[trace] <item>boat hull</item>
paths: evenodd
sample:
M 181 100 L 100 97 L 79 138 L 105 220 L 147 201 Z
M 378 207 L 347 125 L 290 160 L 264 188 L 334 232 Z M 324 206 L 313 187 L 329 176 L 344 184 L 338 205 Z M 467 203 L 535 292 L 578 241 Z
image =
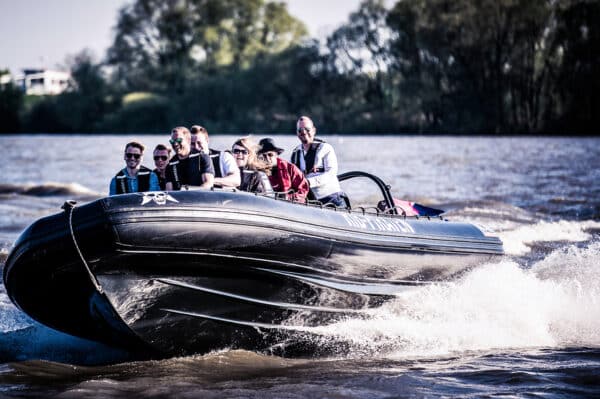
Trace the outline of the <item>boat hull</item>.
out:
M 365 317 L 364 310 L 378 306 L 402 291 L 433 282 L 446 281 L 502 252 L 501 241 L 485 235 L 473 225 L 446 221 L 383 216 L 301 205 L 246 193 L 223 191 L 190 191 L 184 192 L 132 194 L 109 197 L 37 221 L 22 234 L 6 262 L 4 280 L 7 291 L 14 303 L 35 319 L 54 328 L 82 337 L 132 348 L 153 357 L 191 354 L 225 347 L 276 351 L 285 354 L 316 350 L 309 346 L 312 329 L 346 317 Z

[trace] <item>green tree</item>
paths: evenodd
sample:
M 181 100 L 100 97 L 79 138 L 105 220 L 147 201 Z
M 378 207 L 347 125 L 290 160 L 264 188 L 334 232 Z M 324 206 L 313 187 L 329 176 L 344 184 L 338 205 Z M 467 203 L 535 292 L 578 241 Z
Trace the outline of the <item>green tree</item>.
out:
M 386 23 L 388 12 L 382 0 L 366 0 L 361 3 L 358 10 L 350 14 L 348 22 L 332 33 L 327 40 L 327 47 L 329 54 L 327 61 L 327 68 L 335 77 L 336 87 L 343 100 L 336 103 L 340 105 L 337 113 L 343 123 L 348 126 L 338 125 L 344 130 L 351 128 L 364 131 L 380 130 L 376 125 L 385 120 L 385 125 L 391 121 L 385 118 L 395 111 L 393 94 L 394 76 L 389 69 L 391 63 L 389 46 L 392 33 Z
M 130 90 L 145 90 L 182 93 L 191 80 L 199 78 L 204 74 L 214 75 L 218 68 L 232 65 L 237 69 L 248 66 L 260 54 L 274 54 L 298 42 L 307 33 L 304 24 L 289 15 L 284 4 L 266 2 L 262 0 L 137 0 L 120 11 L 115 40 L 108 54 L 108 62 L 116 67 L 116 76 Z
M 23 106 L 23 93 L 21 89 L 17 87 L 11 82 L 4 84 L 0 84 L 0 132 L 19 132 L 21 128 L 21 121 L 20 116 Z M 0 76 L 10 73 L 8 71 L 0 70 Z
M 556 13 L 556 34 L 552 43 L 552 49 L 560 55 L 560 65 L 556 77 L 557 87 L 555 91 L 558 95 L 555 101 L 558 112 L 553 115 L 555 119 L 547 118 L 550 124 L 558 120 L 559 133 L 571 132 L 589 134 L 596 134 L 596 129 L 600 122 L 600 115 L 598 111 L 600 107 L 600 54 L 597 50 L 600 46 L 600 28 L 598 24 L 600 20 L 600 1 L 567 0 L 557 2 Z
M 540 126 L 540 116 L 544 114 L 541 97 L 548 80 L 551 64 L 547 62 L 548 56 L 544 40 L 551 23 L 552 8 L 550 2 L 532 2 L 525 0 L 479 0 L 474 2 L 466 0 L 416 0 L 411 2 L 399 1 L 391 12 L 388 21 L 396 35 L 393 51 L 396 64 L 415 89 L 421 91 L 423 119 L 434 128 L 442 127 L 457 132 L 475 131 L 482 132 L 510 132 L 514 127 L 524 132 L 538 130 Z
M 57 110 L 57 117 L 62 125 L 69 131 L 78 132 L 95 132 L 102 125 L 102 121 L 106 114 L 115 107 L 111 102 L 111 91 L 103 75 L 101 64 L 95 63 L 93 55 L 87 50 L 83 50 L 70 60 L 71 79 L 69 87 L 66 91 L 56 97 L 55 102 Z
M 98 132 L 103 125 L 103 120 L 107 114 L 115 109 L 113 90 L 108 84 L 103 76 L 102 65 L 94 62 L 92 54 L 88 50 L 84 50 L 67 61 L 70 65 L 71 77 L 67 90 L 57 96 L 29 96 L 32 104 L 26 113 L 26 127 L 28 131 L 37 132 L 75 132 L 79 133 L 86 132 Z

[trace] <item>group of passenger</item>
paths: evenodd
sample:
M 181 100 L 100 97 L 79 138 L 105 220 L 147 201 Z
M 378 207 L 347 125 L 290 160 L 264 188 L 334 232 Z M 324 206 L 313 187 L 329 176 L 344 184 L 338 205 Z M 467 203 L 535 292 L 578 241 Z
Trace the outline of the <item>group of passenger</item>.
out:
M 161 143 L 152 151 L 156 168 L 152 170 L 142 165 L 145 147 L 139 142 L 130 142 L 125 146 L 124 157 L 126 167 L 117 173 L 110 183 L 110 195 L 144 191 L 177 190 L 184 188 L 209 188 L 213 187 L 234 188 L 244 191 L 277 195 L 283 198 L 299 202 L 314 200 L 339 207 L 347 207 L 345 197 L 337 178 L 338 168 L 337 157 L 331 145 L 315 137 L 317 130 L 312 120 L 306 116 L 301 116 L 296 123 L 296 132 L 300 143 L 293 151 L 289 162 L 281 157 L 284 150 L 276 145 L 272 138 L 263 138 L 257 143 L 249 136 L 237 139 L 232 146 L 231 151 L 218 151 L 209 147 L 209 133 L 203 126 L 195 125 L 189 129 L 185 127 L 176 127 L 172 129 L 169 141 L 171 149 Z

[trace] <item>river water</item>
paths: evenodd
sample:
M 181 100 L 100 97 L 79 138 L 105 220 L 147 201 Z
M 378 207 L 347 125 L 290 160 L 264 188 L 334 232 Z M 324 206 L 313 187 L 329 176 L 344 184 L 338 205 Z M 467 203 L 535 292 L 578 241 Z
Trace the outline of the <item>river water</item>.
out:
M 79 398 L 91 397 L 190 398 L 354 398 L 489 397 L 600 398 L 600 138 L 542 138 L 326 136 L 337 152 L 341 171 L 362 170 L 376 174 L 391 185 L 395 196 L 447 210 L 447 219 L 472 221 L 503 238 L 506 255 L 497 261 L 481 265 L 457 281 L 425 287 L 398 298 L 373 311 L 371 319 L 350 319 L 322 328 L 319 339 L 330 346 L 345 348 L 327 358 L 289 359 L 251 352 L 227 350 L 201 355 L 157 361 L 136 361 L 128 352 L 58 333 L 35 322 L 13 306 L 0 284 L 0 396 Z M 168 136 L 21 135 L 0 137 L 0 144 L 5 150 L 0 183 L 0 268 L 20 232 L 37 218 L 57 212 L 67 198 L 85 202 L 107 195 L 109 179 L 123 166 L 122 152 L 125 142 L 138 139 L 151 149 L 159 142 L 167 143 Z M 296 141 L 295 135 L 273 136 L 288 157 Z M 231 146 L 235 136 L 211 136 L 211 146 L 221 149 Z M 144 164 L 152 167 L 150 154 Z

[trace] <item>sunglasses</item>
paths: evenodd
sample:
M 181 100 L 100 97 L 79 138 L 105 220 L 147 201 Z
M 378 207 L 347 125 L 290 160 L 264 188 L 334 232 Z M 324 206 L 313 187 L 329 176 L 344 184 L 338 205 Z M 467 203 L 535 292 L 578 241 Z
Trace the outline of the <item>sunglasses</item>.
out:
M 169 141 L 171 145 L 174 145 L 176 143 L 181 144 L 183 142 L 183 138 L 178 138 L 176 139 L 170 139 Z
M 297 131 L 299 133 L 304 133 L 302 132 L 309 133 L 312 129 L 313 128 L 304 127 L 300 128 L 298 128 Z
M 154 156 L 154 161 L 163 160 L 161 161 L 165 161 L 169 158 L 166 156 Z
M 248 150 L 243 149 L 239 149 L 237 148 L 232 150 L 233 154 L 239 154 L 248 155 Z
M 131 158 L 140 159 L 141 155 L 141 154 L 130 153 L 126 153 L 125 156 L 130 159 Z

